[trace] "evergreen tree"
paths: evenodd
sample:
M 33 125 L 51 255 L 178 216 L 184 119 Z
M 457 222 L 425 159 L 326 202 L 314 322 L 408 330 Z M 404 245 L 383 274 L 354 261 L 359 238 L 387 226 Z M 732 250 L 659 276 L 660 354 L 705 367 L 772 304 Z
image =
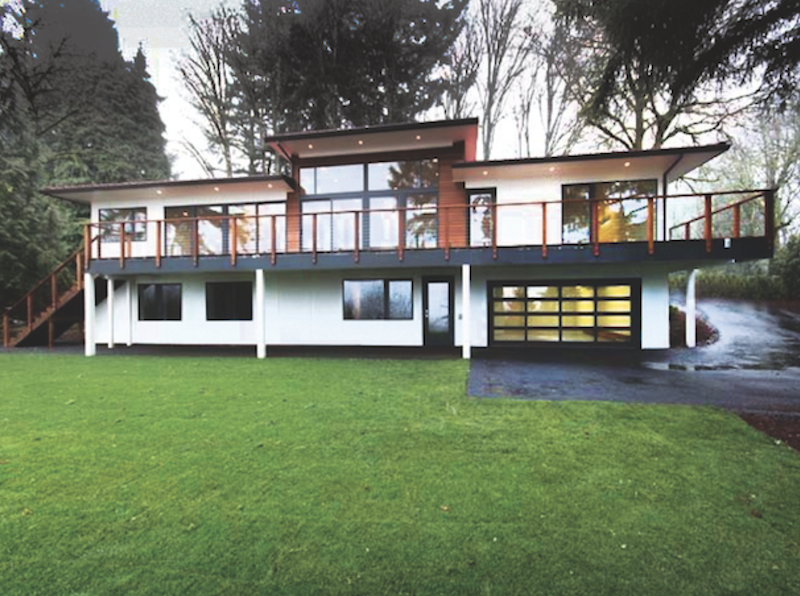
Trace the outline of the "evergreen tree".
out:
M 144 56 L 141 52 L 130 64 L 119 53 L 114 25 L 95 0 L 21 0 L 0 6 L 0 203 L 4 216 L 0 225 L 0 305 L 9 305 L 80 243 L 80 221 L 88 214 L 37 193 L 39 187 L 80 182 L 106 182 L 169 177 L 169 162 L 165 154 L 164 128 L 157 111 L 158 96 L 147 78 Z

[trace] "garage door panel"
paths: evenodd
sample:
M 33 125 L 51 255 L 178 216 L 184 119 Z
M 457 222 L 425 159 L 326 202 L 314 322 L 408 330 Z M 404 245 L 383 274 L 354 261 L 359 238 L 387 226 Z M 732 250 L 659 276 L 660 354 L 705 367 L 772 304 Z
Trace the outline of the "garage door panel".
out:
M 570 280 L 550 282 L 530 281 L 489 282 L 489 331 L 492 345 L 550 345 L 554 344 L 585 345 L 621 345 L 635 347 L 639 345 L 641 322 L 641 280 Z

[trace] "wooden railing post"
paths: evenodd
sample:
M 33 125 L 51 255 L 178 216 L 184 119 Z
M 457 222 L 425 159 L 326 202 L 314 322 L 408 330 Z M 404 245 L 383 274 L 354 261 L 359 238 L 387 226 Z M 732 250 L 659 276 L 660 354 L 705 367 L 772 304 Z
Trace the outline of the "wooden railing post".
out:
M 492 202 L 490 207 L 491 219 L 492 226 L 491 227 L 491 237 L 492 257 L 495 261 L 498 257 L 497 235 L 498 223 L 498 207 L 496 202 Z
M 230 254 L 231 264 L 234 268 L 237 263 L 238 244 L 237 223 L 237 218 L 232 216 L 229 220 L 229 232 L 231 240 L 230 241 Z
M 3 344 L 6 349 L 10 346 L 10 319 L 8 310 L 6 310 L 3 315 Z
M 156 252 L 155 257 L 156 267 L 159 268 L 161 267 L 162 246 L 162 225 L 166 225 L 164 221 L 156 221 Z
M 773 188 L 764 192 L 765 226 L 764 224 L 765 235 L 767 246 L 771 251 L 774 247 L 775 235 L 775 193 Z
M 450 260 L 450 249 L 449 226 L 447 222 L 449 222 L 449 215 L 443 219 L 445 219 L 444 225 L 440 216 L 442 208 L 446 213 L 446 208 L 440 207 L 437 203 L 437 228 L 441 231 L 443 223 L 444 229 L 444 236 L 443 240 L 444 246 L 444 252 L 445 260 L 448 261 Z
M 29 330 L 31 330 L 33 326 L 33 295 L 28 293 L 26 302 L 27 308 L 27 325 Z
M 596 258 L 600 253 L 599 240 L 599 228 L 600 230 L 599 221 L 599 202 L 596 200 L 592 200 L 591 207 L 592 214 L 591 217 L 591 239 L 593 246 L 593 253 Z
M 397 212 L 398 218 L 398 257 L 401 262 L 404 260 L 405 241 L 405 210 L 402 208 L 398 208 Z
M 55 311 L 58 301 L 58 273 L 52 275 L 50 279 L 51 291 L 51 308 Z
M 78 289 L 83 289 L 83 273 L 82 269 L 84 255 L 79 252 L 76 256 L 76 281 Z M 84 254 L 86 250 L 84 247 Z
M 271 264 L 273 267 L 276 263 L 276 215 L 270 215 L 271 239 Z
M 91 224 L 86 224 L 84 227 L 84 264 L 86 269 L 90 268 L 89 267 L 91 255 Z
M 119 263 L 120 268 L 124 268 L 125 264 L 125 256 L 126 234 L 126 227 L 124 223 L 120 223 L 119 226 L 120 250 Z
M 360 214 L 357 210 L 354 214 L 354 223 L 355 227 L 354 232 L 354 240 L 355 244 L 354 251 L 354 262 L 358 263 L 360 260 L 360 225 L 359 227 L 360 219 Z
M 733 237 L 737 239 L 740 238 L 741 232 L 741 204 L 737 202 L 734 206 L 733 211 Z
M 685 240 L 690 240 L 691 234 L 691 224 L 686 222 L 685 226 L 685 230 L 684 237 L 685 235 Z
M 547 205 L 546 201 L 541 203 L 542 209 L 542 258 L 546 259 L 548 255 L 547 234 Z
M 193 221 L 192 234 L 193 256 L 194 265 L 196 268 L 198 264 L 199 254 L 199 219 L 195 218 Z
M 312 263 L 315 264 L 317 263 L 317 214 L 313 212 L 312 217 Z
M 654 229 L 655 223 L 654 219 L 655 211 L 654 197 L 648 197 L 647 210 L 647 234 L 648 252 L 650 255 L 654 254 Z
M 713 247 L 712 208 L 712 194 L 706 194 L 704 198 L 705 209 L 704 220 L 704 232 L 706 248 L 706 252 L 711 252 Z

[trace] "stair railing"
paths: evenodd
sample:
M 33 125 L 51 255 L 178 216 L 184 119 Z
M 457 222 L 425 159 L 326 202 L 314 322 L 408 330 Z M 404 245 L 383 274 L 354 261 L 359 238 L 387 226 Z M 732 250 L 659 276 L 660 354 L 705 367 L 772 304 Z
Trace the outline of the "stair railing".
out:
M 76 251 L 42 280 L 30 291 L 3 313 L 3 345 L 7 348 L 32 331 L 44 320 L 51 317 L 65 299 L 81 289 L 83 285 L 84 257 L 84 251 L 82 247 Z

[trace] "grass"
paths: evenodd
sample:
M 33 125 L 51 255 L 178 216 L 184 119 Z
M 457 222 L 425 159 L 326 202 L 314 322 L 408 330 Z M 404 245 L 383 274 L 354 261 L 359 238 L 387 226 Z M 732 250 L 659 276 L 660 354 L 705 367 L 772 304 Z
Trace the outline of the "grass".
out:
M 648 594 L 787 594 L 800 592 L 800 456 L 723 411 L 693 407 L 469 399 L 464 396 L 467 367 L 460 361 L 395 361 L 109 357 L 94 358 L 21 353 L 0 355 L 0 595 L 210 594 Z

